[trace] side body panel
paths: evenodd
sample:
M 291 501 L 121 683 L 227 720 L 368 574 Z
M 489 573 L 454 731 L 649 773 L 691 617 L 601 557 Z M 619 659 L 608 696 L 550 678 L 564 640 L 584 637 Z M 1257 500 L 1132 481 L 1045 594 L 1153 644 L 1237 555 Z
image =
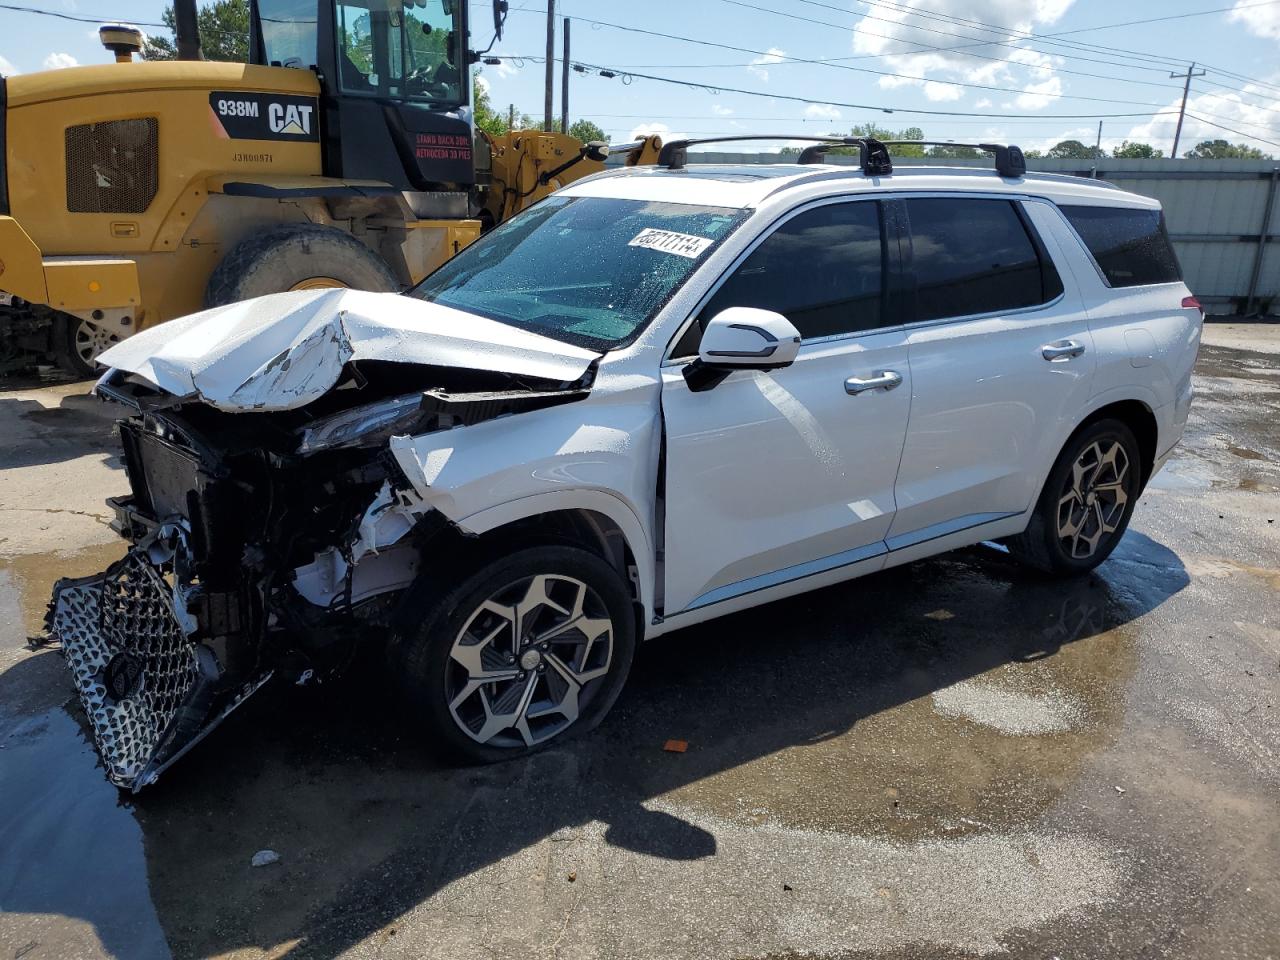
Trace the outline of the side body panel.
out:
M 893 486 L 910 403 L 910 379 L 903 333 L 894 331 L 819 341 L 802 347 L 798 359 L 784 370 L 736 372 L 710 391 L 690 392 L 678 365 L 663 369 L 663 407 L 667 436 L 666 559 L 666 611 L 677 612 L 879 554 L 895 511 Z M 848 395 L 843 387 L 847 377 L 870 378 L 888 370 L 899 372 L 904 382 L 896 388 Z
M 1156 456 L 1159 461 L 1182 437 L 1192 397 L 1191 377 L 1200 343 L 1202 320 L 1198 309 L 1182 307 L 1182 300 L 1191 293 L 1183 282 L 1121 288 L 1108 286 L 1084 244 L 1060 210 L 1050 203 L 1036 204 L 1034 216 L 1043 233 L 1053 232 L 1074 274 L 1086 308 L 1097 355 L 1092 408 L 1118 399 L 1142 399 L 1154 412 L 1159 428 Z
M 1036 497 L 1051 464 L 1076 421 L 1077 412 L 1088 404 L 1096 358 L 1084 303 L 1062 268 L 1065 292 L 1046 305 L 996 315 L 938 320 L 912 325 L 908 332 L 913 388 L 911 418 L 896 487 L 898 511 L 887 542 L 892 549 L 1025 511 Z M 1045 345 L 1068 340 L 1084 347 L 1083 355 L 1047 361 L 1041 353 Z M 1055 263 L 1061 255 L 1054 237 L 1041 237 Z

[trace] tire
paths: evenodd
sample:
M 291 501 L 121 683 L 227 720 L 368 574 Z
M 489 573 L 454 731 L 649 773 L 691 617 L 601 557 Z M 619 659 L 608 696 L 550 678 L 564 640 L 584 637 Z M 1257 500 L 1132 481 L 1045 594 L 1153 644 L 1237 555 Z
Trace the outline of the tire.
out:
M 577 547 L 555 545 L 524 548 L 492 561 L 421 601 L 422 615 L 391 642 L 405 716 L 441 754 L 454 761 L 488 763 L 518 757 L 593 729 L 612 707 L 625 683 L 635 650 L 635 620 L 628 588 L 614 568 L 594 554 Z M 550 637 L 541 644 L 513 645 L 516 617 L 497 614 L 500 607 L 515 611 L 524 605 L 521 640 Z M 475 681 L 479 669 L 493 680 Z M 583 680 L 575 690 L 567 676 Z M 561 612 L 581 610 L 577 619 Z
M 243 240 L 226 255 L 212 273 L 205 291 L 205 307 L 220 306 L 263 295 L 298 289 L 341 287 L 382 292 L 399 290 L 400 285 L 386 263 L 356 238 L 338 229 L 311 223 L 290 223 L 273 227 Z
M 1006 541 L 1011 553 L 1029 565 L 1054 576 L 1076 576 L 1089 572 L 1107 559 L 1124 534 L 1141 490 L 1142 461 L 1137 442 L 1131 430 L 1120 420 L 1104 419 L 1086 426 L 1075 433 L 1064 447 L 1049 474 L 1026 531 Z
M 80 380 L 95 378 L 98 374 L 96 357 L 113 344 L 119 342 L 120 337 L 104 326 L 70 315 L 54 317 L 54 327 L 52 339 L 55 361 L 62 370 Z

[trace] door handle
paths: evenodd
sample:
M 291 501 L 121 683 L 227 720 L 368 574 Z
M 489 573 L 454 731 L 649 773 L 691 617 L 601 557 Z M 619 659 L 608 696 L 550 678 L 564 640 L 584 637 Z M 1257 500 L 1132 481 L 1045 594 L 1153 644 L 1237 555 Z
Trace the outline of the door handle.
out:
M 1061 340 L 1042 346 L 1041 351 L 1042 357 L 1048 361 L 1067 359 L 1078 357 L 1085 352 L 1084 344 L 1071 340 Z
M 844 386 L 847 394 L 856 395 L 871 390 L 879 389 L 890 390 L 900 385 L 903 380 L 902 376 L 894 371 L 882 371 L 870 378 L 864 379 L 853 377 L 846 379 Z

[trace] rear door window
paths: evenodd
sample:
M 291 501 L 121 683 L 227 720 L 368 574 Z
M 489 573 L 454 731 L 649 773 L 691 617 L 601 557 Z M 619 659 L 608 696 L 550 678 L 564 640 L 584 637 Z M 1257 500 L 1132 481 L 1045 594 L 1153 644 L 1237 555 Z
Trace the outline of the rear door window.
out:
M 1182 279 L 1180 268 L 1167 233 L 1162 212 L 1158 210 L 1088 206 L 1062 206 L 1061 210 L 1083 240 L 1111 287 L 1126 287 L 1174 282 Z
M 911 269 L 915 282 L 914 321 L 1004 312 L 1039 305 L 1055 298 L 1063 289 L 1055 267 L 1027 226 L 1014 201 L 976 198 L 917 198 L 903 200 L 911 237 Z

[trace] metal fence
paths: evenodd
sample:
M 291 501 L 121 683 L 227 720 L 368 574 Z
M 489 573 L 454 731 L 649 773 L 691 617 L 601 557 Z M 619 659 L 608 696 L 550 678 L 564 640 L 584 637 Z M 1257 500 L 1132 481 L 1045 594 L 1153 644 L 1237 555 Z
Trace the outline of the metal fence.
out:
M 1211 313 L 1280 312 L 1280 252 L 1273 248 L 1280 230 L 1280 212 L 1276 211 L 1280 161 L 1208 160 L 1099 160 L 1095 171 L 1091 161 L 1030 159 L 1027 166 L 1032 170 L 1096 177 L 1113 183 L 1122 189 L 1160 200 L 1188 285 Z M 794 160 L 771 153 L 698 153 L 696 162 L 768 163 Z M 928 160 L 897 157 L 894 163 L 989 167 L 989 161 Z M 828 163 L 855 163 L 854 157 L 833 156 Z

